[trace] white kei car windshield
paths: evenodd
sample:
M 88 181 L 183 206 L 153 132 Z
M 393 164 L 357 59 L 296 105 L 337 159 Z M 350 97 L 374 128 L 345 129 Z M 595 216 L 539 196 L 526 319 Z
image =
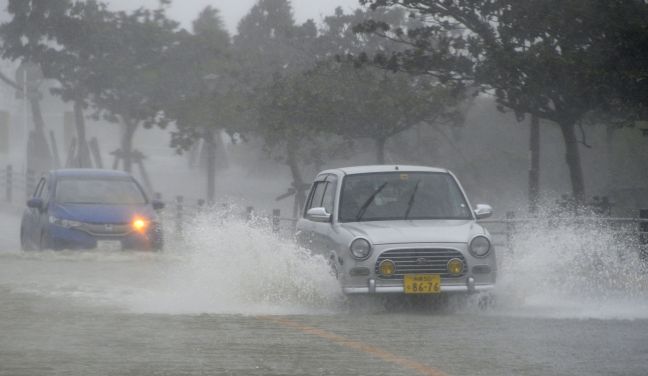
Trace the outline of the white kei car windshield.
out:
M 412 172 L 386 172 L 349 175 L 344 177 L 340 202 L 339 218 L 340 222 L 376 221 L 391 220 L 456 219 L 472 219 L 471 212 L 461 191 L 455 180 L 450 174 L 444 173 Z

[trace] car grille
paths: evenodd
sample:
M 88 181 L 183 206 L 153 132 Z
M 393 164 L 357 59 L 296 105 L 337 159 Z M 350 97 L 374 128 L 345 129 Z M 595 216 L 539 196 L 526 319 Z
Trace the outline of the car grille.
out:
M 462 253 L 453 249 L 396 249 L 383 252 L 378 258 L 375 265 L 375 273 L 382 279 L 403 279 L 404 274 L 439 274 L 443 277 L 460 277 L 464 275 L 467 269 L 466 261 Z M 448 261 L 454 258 L 461 259 L 464 263 L 464 268 L 461 275 L 452 275 L 448 273 L 447 268 Z M 391 276 L 387 277 L 379 275 L 379 266 L 382 261 L 388 259 L 392 261 L 396 264 L 395 273 Z
M 131 231 L 129 224 L 109 224 L 87 223 L 82 223 L 84 224 L 78 228 L 92 235 L 99 236 L 121 236 L 125 235 Z

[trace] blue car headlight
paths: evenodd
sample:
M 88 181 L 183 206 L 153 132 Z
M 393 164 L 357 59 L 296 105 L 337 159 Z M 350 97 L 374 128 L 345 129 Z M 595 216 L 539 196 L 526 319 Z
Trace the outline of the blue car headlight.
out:
M 54 216 L 50 216 L 48 221 L 52 224 L 66 228 L 70 228 L 79 227 L 82 225 L 82 222 L 71 220 L 58 218 Z

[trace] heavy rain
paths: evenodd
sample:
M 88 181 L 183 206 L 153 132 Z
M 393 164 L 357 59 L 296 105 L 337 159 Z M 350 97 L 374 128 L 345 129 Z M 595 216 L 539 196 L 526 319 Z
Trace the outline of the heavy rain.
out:
M 648 2 L 644 0 L 593 1 L 589 0 L 327 0 L 0 0 L 0 376 L 78 375 L 647 375 L 648 367 Z

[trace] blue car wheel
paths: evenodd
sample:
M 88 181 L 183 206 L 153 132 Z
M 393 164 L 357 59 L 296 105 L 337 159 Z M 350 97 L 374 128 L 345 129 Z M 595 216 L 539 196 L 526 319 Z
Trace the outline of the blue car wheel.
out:
M 21 250 L 24 251 L 32 251 L 34 250 L 31 244 L 28 239 L 26 239 L 24 230 L 21 226 L 20 235 L 20 242 Z
M 42 231 L 40 236 L 39 243 L 39 250 L 42 251 L 47 249 L 48 248 L 47 239 L 47 233 L 44 231 Z

